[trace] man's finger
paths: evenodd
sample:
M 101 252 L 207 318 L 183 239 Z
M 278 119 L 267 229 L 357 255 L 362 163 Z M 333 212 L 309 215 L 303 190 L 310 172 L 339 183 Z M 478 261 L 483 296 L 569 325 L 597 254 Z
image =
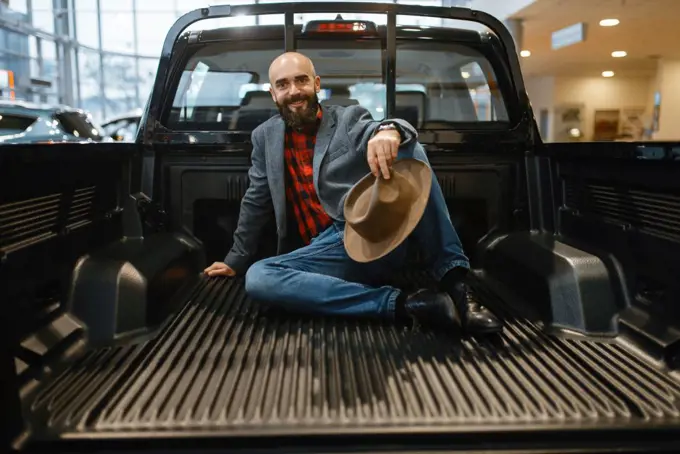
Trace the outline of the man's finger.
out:
M 385 179 L 389 179 L 390 177 L 390 169 L 386 159 L 387 152 L 383 150 L 381 150 L 378 155 L 378 159 L 382 173 L 382 174 Z
M 385 158 L 387 163 L 389 167 L 391 167 L 394 160 L 393 154 L 391 148 L 391 144 L 386 144 L 384 151 Z
M 371 172 L 375 178 L 378 176 L 378 166 L 377 159 L 374 146 L 370 146 L 370 147 L 368 151 L 368 162 Z
M 396 159 L 398 155 L 399 147 L 399 142 L 395 141 L 391 143 L 390 147 L 391 155 L 393 160 L 397 160 Z

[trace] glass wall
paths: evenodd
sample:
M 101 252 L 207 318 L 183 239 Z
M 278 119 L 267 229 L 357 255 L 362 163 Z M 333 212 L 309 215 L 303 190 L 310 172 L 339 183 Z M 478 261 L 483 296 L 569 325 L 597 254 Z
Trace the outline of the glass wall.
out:
M 12 99 L 46 103 L 60 103 L 87 109 L 96 121 L 102 122 L 144 106 L 152 87 L 163 42 L 170 27 L 180 15 L 210 3 L 192 0 L 0 0 L 0 99 Z M 432 5 L 452 5 L 452 0 L 379 0 L 385 2 L 413 3 Z M 199 27 L 244 25 L 244 20 L 235 21 L 226 19 L 210 24 L 202 22 Z M 264 18 L 252 18 L 252 23 L 283 23 L 283 14 Z M 256 0 L 229 0 L 228 4 L 250 4 Z M 433 25 L 421 20 L 411 25 Z M 304 17 L 296 17 L 296 21 L 304 21 Z

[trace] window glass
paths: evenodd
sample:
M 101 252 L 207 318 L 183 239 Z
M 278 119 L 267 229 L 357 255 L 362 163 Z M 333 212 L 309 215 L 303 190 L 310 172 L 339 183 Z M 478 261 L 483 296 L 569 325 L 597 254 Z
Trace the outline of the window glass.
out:
M 53 33 L 54 31 L 54 18 L 52 0 L 32 0 L 31 4 L 32 6 L 32 20 L 33 26 L 48 32 Z
M 95 48 L 99 48 L 99 43 L 98 36 L 99 32 L 98 25 L 97 4 L 97 0 L 74 0 L 75 4 L 75 17 L 77 41 L 81 44 Z
M 127 53 L 133 54 L 135 52 L 134 43 L 134 23 L 132 9 L 133 7 L 132 0 L 116 0 L 118 1 L 100 2 L 101 10 L 102 44 L 103 49 L 109 51 Z
M 448 39 L 430 33 L 430 39 L 415 35 L 413 39 L 402 34 L 397 43 L 395 116 L 407 120 L 420 129 L 453 129 L 460 123 L 508 121 L 508 115 L 491 64 L 484 55 L 469 44 L 456 43 L 455 36 Z M 282 41 L 250 41 L 209 43 L 199 49 L 189 60 L 177 87 L 167 124 L 169 128 L 185 130 L 251 130 L 279 112 L 269 93 L 268 69 L 272 60 L 282 53 Z M 358 39 L 349 35 L 337 35 L 327 38 L 309 35 L 296 38 L 297 49 L 311 58 L 321 81 L 322 91 L 319 95 L 322 105 L 360 105 L 366 108 L 377 121 L 386 117 L 386 99 L 384 49 L 380 39 Z M 318 19 L 324 14 L 305 15 L 305 20 Z M 467 29 L 450 33 L 476 33 Z M 380 22 L 370 15 L 366 20 Z
M 107 136 L 116 136 L 117 141 L 131 142 L 135 140 L 138 127 L 137 119 L 124 119 L 110 123 L 103 127 L 104 134 Z
M 27 0 L 9 0 L 9 8 L 16 12 L 25 13 L 23 14 L 27 13 Z
M 41 42 L 41 49 L 43 60 L 43 68 L 40 77 L 51 82 L 54 89 L 58 88 L 58 80 L 59 74 L 58 69 L 57 58 L 56 43 L 47 39 L 43 39 Z
M 36 121 L 36 117 L 31 117 L 7 114 L 0 113 L 0 136 L 18 134 L 23 132 Z
M 106 101 L 106 114 L 107 118 L 125 113 L 139 107 L 137 93 L 139 86 L 139 81 L 135 66 L 135 58 L 133 57 L 110 55 L 103 55 L 104 77 L 104 98 Z
M 66 132 L 74 136 L 95 141 L 101 141 L 103 137 L 102 131 L 100 127 L 93 123 L 93 121 L 85 115 L 77 112 L 65 112 L 56 115 L 56 117 Z
M 479 52 L 467 46 L 446 42 L 414 40 L 401 40 L 397 46 L 397 83 L 404 85 L 416 84 L 421 87 L 416 90 L 402 90 L 397 92 L 396 100 L 397 108 L 396 116 L 411 120 L 421 128 L 447 128 L 458 122 L 474 122 L 507 121 L 508 117 L 496 81 L 495 75 L 487 59 Z
M 152 58 L 139 58 L 138 64 L 139 68 L 139 98 L 138 102 L 140 107 L 146 105 L 148 99 L 151 94 L 158 66 L 158 59 Z
M 374 119 L 383 119 L 386 100 L 386 93 L 383 82 L 381 49 L 380 41 L 332 40 L 305 39 L 298 41 L 298 49 L 313 61 L 317 73 L 321 78 L 321 85 L 326 91 L 322 104 L 339 105 L 359 104 L 370 111 Z
M 78 51 L 80 102 L 78 106 L 92 113 L 95 119 L 101 120 L 104 114 L 104 100 L 100 88 L 100 71 L 99 62 L 100 54 L 83 48 Z
M 146 10 L 142 11 L 139 10 L 139 2 L 137 2 L 138 8 L 136 23 L 139 55 L 156 57 L 160 56 L 164 41 L 170 29 L 176 20 L 177 16 L 174 10 L 166 11 L 161 10 L 171 7 L 169 3 L 167 7 L 156 6 L 157 11 L 151 12 Z M 156 4 L 163 5 L 160 1 Z
M 232 130 L 251 130 L 278 112 L 269 92 L 268 69 L 271 61 L 281 53 L 281 43 L 251 42 L 236 44 L 210 45 L 197 52 L 189 61 L 180 81 L 174 100 L 169 124 L 174 128 L 189 129 L 210 124 L 213 128 Z M 373 112 L 376 118 L 383 118 L 384 114 L 380 110 L 385 103 L 385 91 L 378 88 L 382 85 L 381 52 L 379 41 L 327 40 L 299 39 L 298 49 L 310 57 L 314 63 L 317 74 L 321 77 L 323 91 L 318 95 L 322 104 L 350 105 L 361 104 Z M 358 96 L 357 84 L 371 85 L 365 90 L 376 90 L 371 96 Z

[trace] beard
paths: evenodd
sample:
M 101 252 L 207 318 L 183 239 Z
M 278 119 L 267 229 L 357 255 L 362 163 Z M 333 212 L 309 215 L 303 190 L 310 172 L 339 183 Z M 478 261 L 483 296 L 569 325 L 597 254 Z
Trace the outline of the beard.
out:
M 294 129 L 301 129 L 315 125 L 317 120 L 317 115 L 319 103 L 318 97 L 316 93 L 310 95 L 299 94 L 294 97 L 287 99 L 280 103 L 277 100 L 276 104 L 280 114 L 286 124 Z M 300 101 L 306 101 L 307 105 L 305 108 L 294 111 L 290 108 L 290 104 Z

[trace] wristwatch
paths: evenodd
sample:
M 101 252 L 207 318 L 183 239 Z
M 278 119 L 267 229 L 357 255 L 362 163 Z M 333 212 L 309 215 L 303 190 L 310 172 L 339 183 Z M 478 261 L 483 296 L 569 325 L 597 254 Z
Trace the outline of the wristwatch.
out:
M 398 132 L 398 129 L 394 123 L 392 122 L 387 123 L 382 124 L 378 127 L 378 131 L 391 130 L 397 130 Z

